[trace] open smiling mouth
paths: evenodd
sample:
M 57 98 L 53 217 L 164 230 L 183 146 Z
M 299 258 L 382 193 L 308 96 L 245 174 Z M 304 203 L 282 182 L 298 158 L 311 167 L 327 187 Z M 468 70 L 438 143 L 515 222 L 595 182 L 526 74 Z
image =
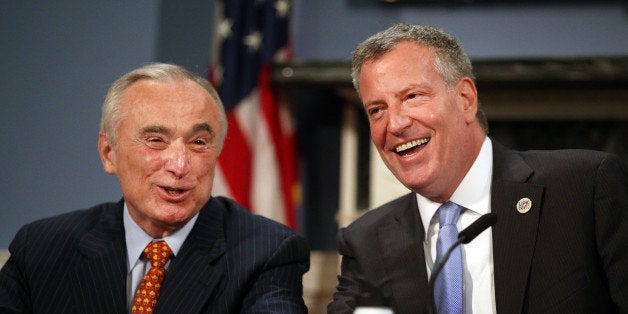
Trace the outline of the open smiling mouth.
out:
M 400 156 L 402 156 L 410 154 L 415 151 L 419 148 L 425 145 L 429 142 L 431 138 L 421 138 L 423 139 L 418 139 L 395 147 L 395 152 Z
M 184 191 L 185 190 L 178 189 L 164 188 L 164 189 L 168 194 L 173 195 L 179 195 L 183 193 Z

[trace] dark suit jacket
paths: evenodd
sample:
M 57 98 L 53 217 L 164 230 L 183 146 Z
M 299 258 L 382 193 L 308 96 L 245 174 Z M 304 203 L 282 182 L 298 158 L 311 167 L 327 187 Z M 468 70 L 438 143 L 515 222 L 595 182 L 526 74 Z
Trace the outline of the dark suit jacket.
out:
M 202 209 L 195 224 L 176 257 L 172 260 L 165 278 L 155 313 L 307 313 L 302 297 L 302 275 L 309 269 L 309 248 L 304 238 L 296 235 L 286 227 L 263 217 L 253 215 L 229 199 L 214 196 Z M 99 205 L 87 210 L 78 211 L 35 222 L 25 226 L 19 231 L 10 246 L 11 256 L 0 272 L 0 313 L 128 313 L 126 290 L 127 256 L 122 215 L 123 201 Z
M 615 156 L 599 152 L 579 150 L 517 152 L 507 150 L 493 142 L 494 164 L 491 197 L 491 210 L 498 215 L 497 223 L 492 229 L 496 308 L 498 313 L 628 313 L 628 172 L 625 164 Z M 328 307 L 329 313 L 351 313 L 359 287 L 356 279 L 362 277 L 376 283 L 386 282 L 382 285 L 385 292 L 390 294 L 395 313 L 420 313 L 431 302 L 423 247 L 424 231 L 413 192 L 369 212 L 345 229 L 340 230 L 338 237 L 339 251 L 343 257 L 339 283 L 333 301 Z M 532 200 L 532 208 L 527 214 L 520 214 L 516 209 L 517 200 L 526 197 Z

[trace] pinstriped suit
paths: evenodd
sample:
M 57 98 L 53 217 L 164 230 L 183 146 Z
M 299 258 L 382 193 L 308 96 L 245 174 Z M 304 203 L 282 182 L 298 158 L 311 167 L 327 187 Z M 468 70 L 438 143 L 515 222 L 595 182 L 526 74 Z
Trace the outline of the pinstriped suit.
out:
M 296 235 L 286 227 L 263 217 L 253 215 L 232 201 L 222 197 L 213 197 L 202 209 L 196 222 L 178 254 L 172 261 L 163 285 L 155 313 L 307 313 L 302 297 L 302 275 L 309 269 L 309 248 L 304 238 Z M 125 292 L 127 265 L 123 221 L 123 201 L 116 203 L 109 203 L 35 222 L 22 227 L 10 246 L 11 257 L 0 272 L 0 312 L 69 313 L 127 313 Z
M 549 152 L 536 151 L 524 152 L 510 151 L 493 142 L 494 164 L 491 197 L 491 208 L 498 218 L 497 226 L 492 227 L 495 292 L 497 313 L 628 313 L 628 170 L 619 158 L 601 152 L 568 150 Z M 391 293 L 396 314 L 419 313 L 431 302 L 423 248 L 424 232 L 414 194 L 408 194 L 369 212 L 338 234 L 339 252 L 343 255 L 342 270 L 334 300 L 328 307 L 329 313 L 351 313 L 359 288 L 354 278 L 362 276 L 376 283 L 388 279 L 383 288 Z M 517 201 L 525 196 L 532 200 L 532 209 L 526 214 L 519 214 L 515 208 Z

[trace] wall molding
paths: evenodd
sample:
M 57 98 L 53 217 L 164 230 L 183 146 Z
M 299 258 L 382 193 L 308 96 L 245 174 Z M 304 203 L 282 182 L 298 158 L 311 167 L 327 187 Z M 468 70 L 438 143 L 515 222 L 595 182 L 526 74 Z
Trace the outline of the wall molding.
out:
M 498 121 L 521 120 L 571 120 L 628 121 L 628 104 L 625 100 L 628 96 L 628 57 L 581 57 L 577 58 L 504 59 L 486 60 L 472 60 L 481 102 L 489 120 Z M 271 77 L 272 83 L 283 90 L 304 88 L 309 89 L 316 88 L 330 91 L 351 104 L 361 107 L 361 102 L 353 88 L 351 78 L 351 63 L 342 61 L 306 61 L 278 64 L 274 65 Z
M 628 56 L 613 57 L 544 58 L 532 59 L 498 59 L 472 60 L 475 75 L 478 84 L 485 85 L 519 85 L 536 86 L 540 84 L 563 85 L 568 84 L 601 85 L 622 85 L 628 82 Z M 315 85 L 333 87 L 343 86 L 352 88 L 351 75 L 351 64 L 347 61 L 296 61 L 292 62 L 274 64 L 271 76 L 272 82 L 284 86 L 311 86 Z

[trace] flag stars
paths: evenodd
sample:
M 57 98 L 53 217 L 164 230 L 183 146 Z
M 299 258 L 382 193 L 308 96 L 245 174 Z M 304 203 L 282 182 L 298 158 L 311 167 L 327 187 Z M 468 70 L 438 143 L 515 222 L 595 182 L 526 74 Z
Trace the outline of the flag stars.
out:
M 230 19 L 224 19 L 218 24 L 217 31 L 218 36 L 223 40 L 231 36 L 233 23 Z
M 249 50 L 254 52 L 258 51 L 261 45 L 262 41 L 262 34 L 258 31 L 254 31 L 254 32 L 244 37 L 244 43 L 249 49 Z
M 288 0 L 277 0 L 275 3 L 275 8 L 277 12 L 277 15 L 281 18 L 285 18 L 288 16 L 290 9 L 290 1 Z

